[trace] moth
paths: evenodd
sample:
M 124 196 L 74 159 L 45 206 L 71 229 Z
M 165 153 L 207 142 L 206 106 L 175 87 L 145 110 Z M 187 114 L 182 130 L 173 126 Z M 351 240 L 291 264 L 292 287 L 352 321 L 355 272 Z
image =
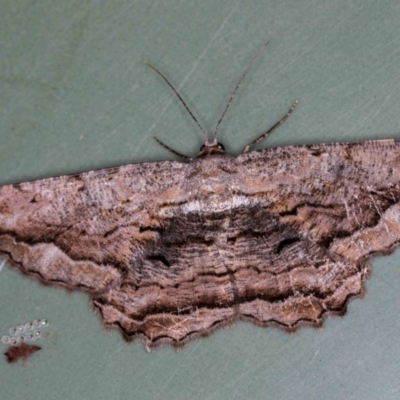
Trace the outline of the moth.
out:
M 400 144 L 394 140 L 290 146 L 251 151 L 249 147 L 263 139 L 286 120 L 295 108 L 297 101 L 282 119 L 250 144 L 236 158 L 226 154 L 223 145 L 216 140 L 216 133 L 240 85 L 260 52 L 243 73 L 218 123 L 212 140 L 205 139 L 198 156 L 188 162 L 168 161 L 136 164 L 0 187 L 0 253 L 12 266 L 46 284 L 88 292 L 92 306 L 99 314 L 105 327 L 116 327 L 128 341 L 141 339 L 149 350 L 164 343 L 178 348 L 193 338 L 208 335 L 215 330 L 243 319 L 260 326 L 274 325 L 292 332 L 302 325 L 320 326 L 327 315 L 344 313 L 349 299 L 363 295 L 365 281 L 370 271 L 368 257 L 392 251 L 400 241 Z M 179 94 L 159 71 L 152 67 L 173 90 L 201 130 L 205 132 Z

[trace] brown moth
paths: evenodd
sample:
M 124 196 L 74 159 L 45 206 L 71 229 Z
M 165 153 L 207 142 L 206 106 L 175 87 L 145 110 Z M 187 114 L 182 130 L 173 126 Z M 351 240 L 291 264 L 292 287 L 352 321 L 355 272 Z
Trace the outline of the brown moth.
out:
M 248 152 L 250 146 L 265 137 L 286 120 L 296 105 L 296 101 L 287 114 L 275 125 L 245 148 L 239 157 L 228 156 L 219 142 L 206 138 L 199 155 L 188 163 L 172 161 L 142 163 L 0 187 L 0 255 L 21 271 L 46 283 L 89 292 L 92 306 L 100 315 L 105 326 L 118 328 L 127 340 L 142 339 L 149 350 L 163 343 L 179 347 L 193 338 L 207 335 L 216 329 L 243 319 L 263 327 L 272 324 L 291 332 L 302 324 L 320 326 L 327 315 L 344 313 L 348 299 L 364 294 L 363 283 L 371 270 L 366 260 L 372 255 L 391 252 L 400 240 L 400 144 L 393 140 L 280 147 Z M 217 130 L 237 90 L 259 53 L 246 70 L 235 89 L 217 126 Z M 186 108 L 181 96 L 173 89 Z

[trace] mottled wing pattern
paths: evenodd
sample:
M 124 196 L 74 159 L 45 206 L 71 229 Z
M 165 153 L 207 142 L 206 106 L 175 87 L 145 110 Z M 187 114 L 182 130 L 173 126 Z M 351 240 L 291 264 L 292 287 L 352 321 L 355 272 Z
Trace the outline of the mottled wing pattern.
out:
M 238 319 L 248 320 L 263 326 L 273 323 L 291 331 L 303 323 L 320 325 L 325 315 L 344 312 L 347 300 L 363 293 L 363 281 L 370 271 L 365 259 L 373 254 L 390 251 L 400 239 L 400 217 L 398 202 L 400 198 L 400 146 L 393 141 L 375 141 L 356 144 L 335 144 L 277 148 L 248 153 L 235 158 L 223 155 L 200 158 L 189 164 L 170 162 L 140 164 L 0 188 L 0 252 L 22 271 L 38 277 L 45 283 L 58 284 L 90 292 L 93 306 L 101 315 L 105 326 L 117 326 L 128 340 L 143 339 L 149 349 L 165 342 L 178 347 L 192 338 L 207 334 Z
M 188 166 L 184 189 L 187 195 L 185 202 L 161 205 L 165 216 L 160 226 L 141 226 L 142 231 L 157 232 L 157 240 L 150 243 L 141 259 L 120 288 L 95 299 L 95 304 L 109 323 L 119 324 L 127 338 L 144 337 L 149 348 L 164 342 L 179 346 L 194 337 L 209 334 L 213 329 L 233 323 L 237 319 L 248 320 L 263 326 L 273 323 L 292 331 L 305 322 L 319 327 L 327 314 L 344 313 L 347 299 L 363 294 L 363 281 L 370 270 L 364 259 L 372 252 L 387 251 L 397 239 L 392 235 L 390 246 L 381 235 L 370 235 L 376 243 L 385 243 L 366 254 L 350 257 L 338 249 L 339 241 L 355 244 L 355 236 L 376 225 L 385 211 L 395 204 L 399 197 L 396 166 L 400 147 L 392 141 L 359 144 L 340 144 L 269 149 L 240 156 L 236 159 L 225 156 L 196 160 Z M 384 153 L 387 164 L 383 165 L 380 158 Z M 136 274 L 137 270 L 143 271 L 139 278 Z
M 159 223 L 157 212 L 161 203 L 184 201 L 180 188 L 187 164 L 167 162 L 137 164 L 74 175 L 65 176 L 0 187 L 0 254 L 8 259 L 12 265 L 24 272 L 36 277 L 46 284 L 61 285 L 90 292 L 94 296 L 118 285 L 136 264 L 136 259 L 140 259 L 144 243 L 154 237 L 154 232 L 140 232 L 140 226 Z
M 237 160 L 242 178 L 239 193 L 250 198 L 254 204 L 262 204 L 252 216 L 254 229 L 245 241 L 238 233 L 236 258 L 243 258 L 244 267 L 235 272 L 235 280 L 238 290 L 240 317 L 262 325 L 273 321 L 290 331 L 303 322 L 320 325 L 325 315 L 333 313 L 344 313 L 348 298 L 363 295 L 363 280 L 368 276 L 369 268 L 366 259 L 373 254 L 390 252 L 400 242 L 400 143 L 393 140 L 386 140 L 351 144 L 341 143 L 268 149 L 239 156 Z M 275 221 L 267 233 L 263 220 Z M 255 261 L 245 262 L 247 252 L 251 254 Z

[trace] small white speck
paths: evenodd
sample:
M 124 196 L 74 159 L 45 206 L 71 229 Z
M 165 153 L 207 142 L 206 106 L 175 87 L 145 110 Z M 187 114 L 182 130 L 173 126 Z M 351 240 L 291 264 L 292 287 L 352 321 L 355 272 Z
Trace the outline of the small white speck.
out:
M 28 331 L 32 329 L 32 324 L 33 323 L 29 322 L 24 325 L 25 329 L 26 330 Z
M 8 344 L 10 341 L 10 337 L 6 335 L 5 335 L 1 337 L 1 342 L 4 344 Z
M 9 330 L 10 335 L 12 336 L 16 335 L 17 331 L 16 327 L 11 327 Z

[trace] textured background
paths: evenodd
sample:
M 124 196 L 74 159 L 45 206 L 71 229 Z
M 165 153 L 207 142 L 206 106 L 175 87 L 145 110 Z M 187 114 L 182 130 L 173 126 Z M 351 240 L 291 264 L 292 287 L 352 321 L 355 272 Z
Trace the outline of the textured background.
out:
M 202 142 L 198 130 L 163 81 L 144 65 L 147 61 L 161 69 L 180 90 L 204 126 L 212 131 L 240 74 L 264 42 L 272 41 L 253 69 L 221 127 L 219 138 L 231 153 L 237 153 L 245 144 L 280 118 L 297 97 L 301 103 L 291 118 L 263 146 L 400 137 L 400 23 L 400 2 L 364 0 L 221 1 L 145 0 L 95 1 L 1 0 L 0 27 L 0 185 L 135 162 L 174 158 L 150 138 L 155 134 L 184 153 L 195 155 Z M 351 302 L 346 317 L 327 320 L 323 331 L 306 328 L 291 336 L 273 328 L 263 329 L 242 322 L 209 338 L 193 342 L 178 353 L 168 347 L 148 354 L 141 343 L 126 344 L 116 331 L 104 332 L 97 317 L 89 310 L 87 295 L 45 287 L 4 266 L 0 274 L 0 337 L 10 326 L 39 318 L 50 319 L 49 335 L 39 341 L 44 348 L 25 364 L 9 365 L 0 357 L 1 399 L 159 399 L 163 398 L 186 399 L 398 399 L 400 395 L 400 253 L 373 259 L 373 275 L 367 283 L 367 298 Z

